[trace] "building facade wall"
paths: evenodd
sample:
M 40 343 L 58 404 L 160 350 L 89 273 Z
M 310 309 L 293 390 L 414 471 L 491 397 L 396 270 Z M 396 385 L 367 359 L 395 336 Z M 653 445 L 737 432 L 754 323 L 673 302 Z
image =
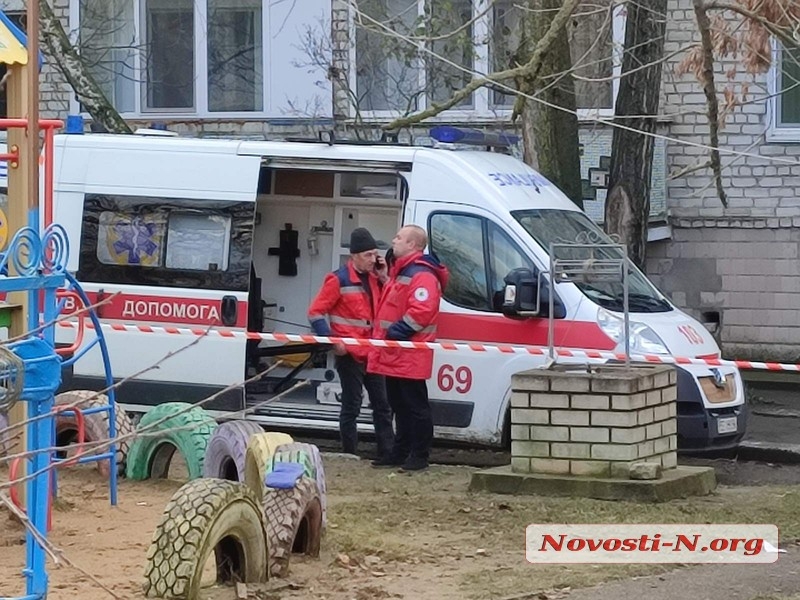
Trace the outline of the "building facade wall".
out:
M 749 82 L 750 96 L 728 115 L 720 132 L 719 148 L 736 151 L 747 155 L 722 154 L 723 180 L 728 206 L 721 205 L 709 168 L 694 169 L 708 160 L 708 149 L 688 144 L 709 145 L 709 129 L 705 95 L 691 73 L 678 78 L 674 71 L 683 56 L 681 52 L 665 65 L 663 110 L 671 119 L 670 136 L 676 139 L 667 145 L 667 169 L 672 178 L 667 182 L 667 201 L 673 238 L 650 245 L 647 274 L 680 306 L 704 321 L 720 320 L 718 326 L 711 325 L 721 343 L 724 356 L 733 358 L 795 361 L 800 353 L 800 322 L 796 309 L 800 302 L 800 268 L 797 263 L 800 234 L 800 145 L 770 139 L 772 100 L 768 99 L 769 74 L 751 76 L 742 72 L 740 61 L 730 59 L 717 64 L 715 74 L 719 90 L 727 81 L 725 72 L 737 67 L 733 91 L 740 92 L 742 83 Z M 699 41 L 691 0 L 670 0 L 665 51 L 669 55 Z

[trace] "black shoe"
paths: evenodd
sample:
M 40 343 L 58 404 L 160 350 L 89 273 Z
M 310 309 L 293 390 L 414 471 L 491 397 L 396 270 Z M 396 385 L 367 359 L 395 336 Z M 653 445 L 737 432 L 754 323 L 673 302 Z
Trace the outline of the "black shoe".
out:
M 391 468 L 401 466 L 404 464 L 404 459 L 399 459 L 394 457 L 388 456 L 390 457 L 383 457 L 372 461 L 371 465 L 376 468 Z
M 402 465 L 400 472 L 412 472 L 423 471 L 429 468 L 429 464 L 426 459 L 416 458 L 408 458 Z

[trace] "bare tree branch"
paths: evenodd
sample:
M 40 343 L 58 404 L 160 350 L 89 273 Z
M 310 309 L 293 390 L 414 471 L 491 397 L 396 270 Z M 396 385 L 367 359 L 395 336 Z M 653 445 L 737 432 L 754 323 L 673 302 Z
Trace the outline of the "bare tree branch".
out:
M 564 27 L 577 6 L 580 0 L 566 0 L 554 18 L 545 36 L 537 43 L 530 59 L 527 63 L 514 68 L 496 72 L 486 76 L 473 79 L 464 87 L 454 93 L 451 98 L 441 103 L 436 103 L 421 112 L 398 118 L 383 126 L 384 130 L 392 130 L 410 126 L 435 116 L 459 104 L 479 88 L 493 84 L 497 81 L 510 80 L 520 76 L 535 75 L 541 67 L 543 59 L 553 43 L 563 32 Z M 385 29 L 389 29 L 376 20 L 365 14 L 354 7 L 359 16 Z
M 39 0 L 41 29 L 42 39 L 50 55 L 58 58 L 54 62 L 94 121 L 103 124 L 110 132 L 123 133 L 132 133 L 131 129 L 107 99 L 105 95 L 83 64 L 79 55 L 73 46 L 60 21 L 53 11 L 48 0 Z
M 715 179 L 718 196 L 723 206 L 727 208 L 727 199 L 722 180 L 719 146 L 719 105 L 715 87 L 713 49 L 710 30 L 710 22 L 702 0 L 692 0 L 696 19 L 701 36 L 702 54 L 702 63 L 701 80 L 708 107 L 708 116 L 710 132 L 710 144 L 712 148 L 710 155 L 710 163 Z

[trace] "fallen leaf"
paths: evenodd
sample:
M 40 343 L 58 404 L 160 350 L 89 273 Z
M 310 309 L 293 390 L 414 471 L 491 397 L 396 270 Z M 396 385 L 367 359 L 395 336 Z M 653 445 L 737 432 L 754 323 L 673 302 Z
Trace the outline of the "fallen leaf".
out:
M 390 490 L 388 489 L 383 489 L 382 488 L 381 493 L 386 494 L 390 493 Z
M 472 510 L 468 507 L 463 507 L 458 509 L 458 512 L 463 513 L 470 513 L 471 511 Z
M 372 571 L 371 574 L 372 575 L 376 577 L 383 577 L 387 574 L 385 572 L 377 571 Z
M 339 564 L 343 566 L 349 566 L 351 563 L 350 557 L 345 554 L 341 553 L 337 555 L 337 559 L 336 559 Z

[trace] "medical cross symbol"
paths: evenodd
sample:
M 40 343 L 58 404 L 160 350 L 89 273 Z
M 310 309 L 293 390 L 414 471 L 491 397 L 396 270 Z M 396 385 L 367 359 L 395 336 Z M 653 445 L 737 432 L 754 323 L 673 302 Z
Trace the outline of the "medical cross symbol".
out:
M 140 264 L 143 256 L 152 256 L 159 247 L 151 239 L 155 232 L 156 225 L 152 223 L 145 223 L 139 218 L 135 218 L 129 223 L 123 223 L 115 225 L 114 228 L 120 238 L 113 244 L 116 254 L 128 253 L 127 264 Z

